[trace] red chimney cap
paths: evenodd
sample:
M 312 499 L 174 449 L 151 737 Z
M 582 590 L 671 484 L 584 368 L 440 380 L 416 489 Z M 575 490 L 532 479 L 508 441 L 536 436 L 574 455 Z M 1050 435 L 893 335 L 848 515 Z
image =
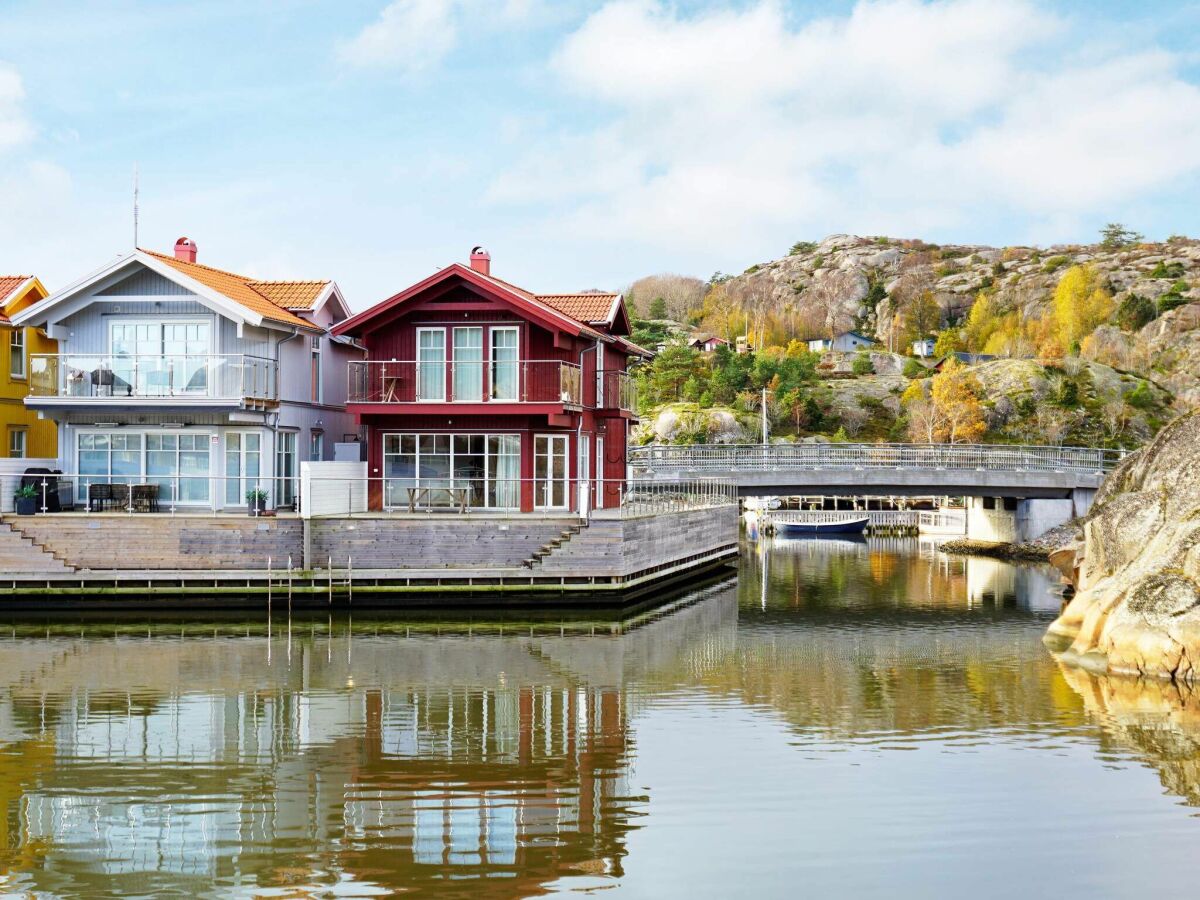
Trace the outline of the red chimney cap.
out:
M 474 270 L 486 275 L 490 275 L 490 265 L 491 257 L 487 250 L 480 246 L 474 246 L 470 255 L 470 267 Z
M 180 238 L 175 242 L 174 251 L 175 258 L 185 261 L 194 263 L 196 261 L 198 248 L 195 241 L 185 236 Z

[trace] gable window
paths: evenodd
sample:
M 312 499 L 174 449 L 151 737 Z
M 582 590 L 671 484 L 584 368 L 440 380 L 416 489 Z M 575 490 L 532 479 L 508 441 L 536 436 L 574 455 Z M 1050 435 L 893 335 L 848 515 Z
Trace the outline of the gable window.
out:
M 417 328 L 417 358 L 417 401 L 446 401 L 446 334 L 444 328 Z
M 10 360 L 10 377 L 14 379 L 26 379 L 25 332 L 23 328 L 13 328 L 10 332 L 9 340 Z
M 519 328 L 511 326 L 491 327 L 490 334 L 491 348 L 490 397 L 494 400 L 516 401 L 518 397 L 519 365 Z
M 9 457 L 15 459 L 27 457 L 27 431 L 23 428 L 12 428 L 9 432 Z

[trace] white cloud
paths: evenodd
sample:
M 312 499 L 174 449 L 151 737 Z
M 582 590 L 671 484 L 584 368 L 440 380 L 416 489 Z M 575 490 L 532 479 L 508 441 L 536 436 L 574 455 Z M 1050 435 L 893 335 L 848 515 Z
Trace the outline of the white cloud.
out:
M 458 34 L 455 0 L 395 0 L 382 10 L 377 20 L 366 27 L 354 38 L 339 45 L 337 52 L 342 62 L 358 67 L 395 68 L 410 73 L 417 73 L 440 62 L 456 45 Z
M 1200 89 L 1179 75 L 1179 59 L 1162 50 L 1089 45 L 1086 24 L 1063 19 L 1026 0 L 861 0 L 848 15 L 793 24 L 777 1 L 717 9 L 690 16 L 659 0 L 610 0 L 564 41 L 550 63 L 552 72 L 570 91 L 595 105 L 604 121 L 583 130 L 550 129 L 527 143 L 534 148 L 494 180 L 488 196 L 496 204 L 545 203 L 556 211 L 548 227 L 595 237 L 614 236 L 700 252 L 761 254 L 764 243 L 842 230 L 920 234 L 972 227 L 982 218 L 1016 220 L 1023 231 L 1044 234 L 1051 223 L 1076 223 L 1170 185 L 1174 179 L 1200 171 Z
M 24 111 L 25 92 L 23 82 L 18 71 L 10 65 L 0 61 L 0 151 L 26 143 L 33 137 L 33 129 Z
M 413 74 L 432 68 L 439 63 L 457 46 L 464 24 L 476 21 L 514 25 L 528 21 L 543 8 L 545 0 L 394 0 L 380 11 L 379 17 L 351 39 L 337 45 L 337 56 L 344 63 L 353 67 L 394 69 Z

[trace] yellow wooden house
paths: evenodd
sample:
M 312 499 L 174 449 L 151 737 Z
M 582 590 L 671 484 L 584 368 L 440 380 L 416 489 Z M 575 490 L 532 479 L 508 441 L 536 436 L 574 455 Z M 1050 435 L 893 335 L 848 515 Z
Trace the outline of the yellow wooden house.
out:
M 39 418 L 37 412 L 26 408 L 24 400 L 29 391 L 30 357 L 35 354 L 57 353 L 57 343 L 37 328 L 14 326 L 11 321 L 12 316 L 45 298 L 49 293 L 35 276 L 0 276 L 0 433 L 0 458 L 56 458 L 58 454 L 56 426 L 52 420 Z

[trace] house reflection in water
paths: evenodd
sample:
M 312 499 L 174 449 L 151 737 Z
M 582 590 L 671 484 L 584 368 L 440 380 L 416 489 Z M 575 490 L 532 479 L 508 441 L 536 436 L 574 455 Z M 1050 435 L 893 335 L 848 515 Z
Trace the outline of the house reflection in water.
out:
M 44 892 L 143 894 L 166 890 L 204 894 L 286 889 L 286 896 L 406 892 L 434 895 L 463 890 L 467 878 L 472 896 L 524 897 L 561 878 L 620 876 L 627 832 L 647 798 L 628 785 L 633 746 L 626 681 L 660 664 L 689 666 L 706 655 L 703 645 L 735 629 L 735 603 L 729 595 L 622 634 L 593 637 L 551 636 L 374 634 L 374 626 L 305 626 L 288 635 L 188 636 L 160 632 L 20 639 L 0 648 L 0 890 Z

